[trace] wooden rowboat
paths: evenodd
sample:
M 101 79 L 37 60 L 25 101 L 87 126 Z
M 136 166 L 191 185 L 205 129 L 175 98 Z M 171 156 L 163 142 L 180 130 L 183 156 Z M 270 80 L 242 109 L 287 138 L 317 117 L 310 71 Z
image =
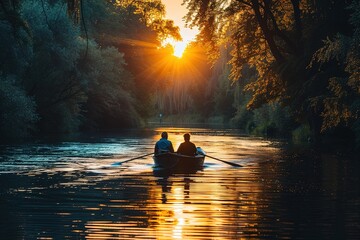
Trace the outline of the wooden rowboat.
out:
M 156 156 L 155 154 L 153 158 L 155 163 L 155 167 L 157 168 L 170 169 L 178 171 L 195 171 L 203 168 L 204 161 L 205 159 L 205 155 L 197 154 L 199 155 L 193 156 L 188 156 L 175 153 L 162 153 L 157 155 Z

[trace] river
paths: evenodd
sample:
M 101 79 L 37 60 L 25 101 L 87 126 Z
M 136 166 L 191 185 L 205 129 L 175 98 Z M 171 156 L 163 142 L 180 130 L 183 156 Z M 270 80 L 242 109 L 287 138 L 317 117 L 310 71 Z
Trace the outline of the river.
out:
M 340 157 L 336 155 L 313 152 L 309 149 L 290 147 L 285 142 L 245 136 L 233 130 L 194 128 L 156 128 L 127 131 L 115 134 L 76 137 L 67 139 L 39 141 L 30 144 L 4 145 L 0 147 L 0 229 L 1 239 L 208 239 L 360 239 L 360 192 L 359 161 L 348 156 Z M 185 132 L 191 132 L 192 141 L 210 156 L 242 165 L 237 167 L 206 157 L 204 168 L 196 173 L 161 174 L 154 168 L 151 156 L 119 164 L 123 161 L 152 152 L 154 144 L 159 138 L 162 131 L 167 131 L 175 149 L 181 143 Z

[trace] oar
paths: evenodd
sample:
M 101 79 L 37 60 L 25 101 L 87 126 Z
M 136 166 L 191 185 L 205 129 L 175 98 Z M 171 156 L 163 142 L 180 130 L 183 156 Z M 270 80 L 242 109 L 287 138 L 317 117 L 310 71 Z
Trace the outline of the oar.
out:
M 227 161 L 214 157 L 207 155 L 204 156 L 211 158 L 212 159 L 214 159 L 230 165 L 236 167 L 244 167 L 242 165 L 234 163 Z
M 152 155 L 154 153 L 150 153 L 140 156 L 129 159 L 121 162 L 114 163 L 111 165 L 120 165 L 124 163 L 132 161 L 138 159 L 142 158 L 146 156 Z

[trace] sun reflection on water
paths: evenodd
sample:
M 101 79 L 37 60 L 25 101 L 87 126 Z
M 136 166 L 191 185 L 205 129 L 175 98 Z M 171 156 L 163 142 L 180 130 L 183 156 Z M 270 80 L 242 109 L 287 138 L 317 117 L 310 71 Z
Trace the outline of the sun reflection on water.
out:
M 107 204 L 96 207 L 83 209 L 94 212 L 94 216 L 97 216 L 96 212 L 104 212 L 104 209 L 112 209 L 110 217 L 119 219 L 114 221 L 94 220 L 87 222 L 85 226 L 88 239 L 107 239 L 115 236 L 121 239 L 219 239 L 230 239 L 253 238 L 260 235 L 259 224 L 261 213 L 267 207 L 263 200 L 264 186 L 258 173 L 259 169 L 250 164 L 246 167 L 237 169 L 222 163 L 207 159 L 207 168 L 194 174 L 180 174 L 160 176 L 152 174 L 152 168 L 139 168 L 130 166 L 127 170 L 138 171 L 141 177 L 141 183 L 126 183 L 128 177 L 135 178 L 131 174 L 122 176 L 109 174 L 104 180 L 111 181 L 115 178 L 125 180 L 123 193 L 137 196 L 133 198 L 121 195 L 123 199 L 110 198 Z M 237 136 L 232 136 L 226 131 L 213 132 L 211 137 L 200 129 L 191 131 L 193 142 L 204 149 L 208 154 L 220 157 L 227 160 L 242 163 L 256 162 L 278 154 L 279 149 L 271 145 L 270 141 L 259 139 L 251 140 Z M 162 131 L 167 131 L 175 149 L 183 140 L 183 133 L 190 130 L 179 128 L 159 128 L 153 136 L 153 143 L 158 140 Z M 138 194 L 141 189 L 147 190 L 145 194 Z
M 50 199 L 55 198 L 55 206 L 56 215 L 62 218 L 75 236 L 81 236 L 87 239 L 229 239 L 253 238 L 259 235 L 259 220 L 267 207 L 267 202 L 263 201 L 266 190 L 257 164 L 261 161 L 274 158 L 280 150 L 267 140 L 239 136 L 227 130 L 211 131 L 207 129 L 157 128 L 153 134 L 141 140 L 141 151 L 134 153 L 134 147 L 127 147 L 125 143 L 128 139 L 121 139 L 121 144 L 113 143 L 111 150 L 114 155 L 97 158 L 82 152 L 80 148 L 76 147 L 77 153 L 76 157 L 65 158 L 57 162 L 52 160 L 44 167 L 40 165 L 23 174 L 30 178 L 39 179 L 59 178 L 49 187 L 36 188 L 35 186 L 24 189 L 24 193 L 46 199 L 43 193 L 48 193 Z M 204 169 L 195 173 L 159 174 L 152 167 L 153 162 L 151 156 L 121 165 L 111 165 L 115 162 L 120 162 L 138 155 L 143 155 L 152 151 L 154 143 L 159 139 L 162 131 L 169 131 L 169 138 L 173 143 L 175 150 L 182 141 L 184 132 L 190 132 L 192 136 L 191 140 L 206 151 L 208 155 L 244 165 L 244 168 L 236 168 L 206 157 Z M 98 144 L 97 147 L 104 149 L 106 144 Z M 71 152 L 75 147 L 70 146 Z M 54 190 L 57 194 L 53 195 Z
M 226 170 L 227 177 L 214 179 L 210 178 L 204 172 L 188 175 L 181 174 L 168 177 L 154 177 L 152 182 L 147 182 L 148 193 L 147 197 L 139 197 L 130 201 L 126 199 L 111 199 L 108 204 L 103 204 L 98 207 L 84 208 L 84 211 L 90 211 L 96 216 L 102 212 L 112 212 L 114 218 L 119 219 L 110 221 L 105 220 L 90 220 L 85 225 L 87 239 L 107 239 L 116 236 L 120 239 L 225 239 L 234 239 L 245 230 L 252 236 L 258 232 L 256 224 L 259 220 L 258 205 L 261 189 L 257 182 L 249 183 L 245 181 L 239 181 L 233 180 L 234 175 L 241 175 L 237 179 L 248 178 L 252 170 L 241 169 L 236 171 Z M 103 209 L 113 209 L 107 211 Z

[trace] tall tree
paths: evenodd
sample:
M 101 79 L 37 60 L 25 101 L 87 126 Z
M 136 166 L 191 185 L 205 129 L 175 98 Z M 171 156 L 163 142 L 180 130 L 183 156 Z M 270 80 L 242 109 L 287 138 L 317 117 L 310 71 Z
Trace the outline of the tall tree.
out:
M 164 19 L 165 13 L 164 5 L 159 1 L 106 1 L 101 2 L 93 0 L 88 2 L 85 6 L 84 16 L 89 22 L 90 27 L 89 32 L 101 46 L 113 46 L 123 53 L 127 64 L 127 69 L 133 74 L 134 90 L 137 101 L 137 107 L 138 111 L 143 117 L 147 117 L 150 113 L 151 94 L 155 89 L 155 84 L 161 76 L 161 68 L 165 54 L 167 50 L 161 47 L 162 42 L 165 38 L 172 37 L 176 39 L 180 39 L 179 28 L 175 26 L 173 21 Z M 102 13 L 110 10 L 111 14 L 104 14 Z
M 349 30 L 347 5 L 349 1 L 344 0 L 332 1 L 266 0 L 184 0 L 190 10 L 186 20 L 193 25 L 199 26 L 201 33 L 199 40 L 206 42 L 216 57 L 218 46 L 225 42 L 229 43 L 231 47 L 231 78 L 235 81 L 241 78 L 243 66 L 255 67 L 259 75 L 257 81 L 248 84 L 246 89 L 252 91 L 253 95 L 248 107 L 252 108 L 257 107 L 267 102 L 278 101 L 285 105 L 289 105 L 298 119 L 302 121 L 308 120 L 317 137 L 322 123 L 321 115 L 322 109 L 321 105 L 314 106 L 311 100 L 326 91 L 327 81 L 317 74 L 317 70 L 308 67 L 313 55 L 322 44 L 322 40 L 332 36 L 337 32 L 347 33 Z
M 324 46 L 315 53 L 311 64 L 319 67 L 319 74 L 325 75 L 328 79 L 328 86 L 329 92 L 313 99 L 314 104 L 324 104 L 324 110 L 321 115 L 324 119 L 322 130 L 326 130 L 338 126 L 349 126 L 356 134 L 358 147 L 360 147 L 360 43 L 360 3 L 355 1 L 350 5 L 349 10 L 351 10 L 351 16 L 349 20 L 354 29 L 353 34 L 350 35 L 338 33 L 334 38 L 327 38 L 324 42 Z

